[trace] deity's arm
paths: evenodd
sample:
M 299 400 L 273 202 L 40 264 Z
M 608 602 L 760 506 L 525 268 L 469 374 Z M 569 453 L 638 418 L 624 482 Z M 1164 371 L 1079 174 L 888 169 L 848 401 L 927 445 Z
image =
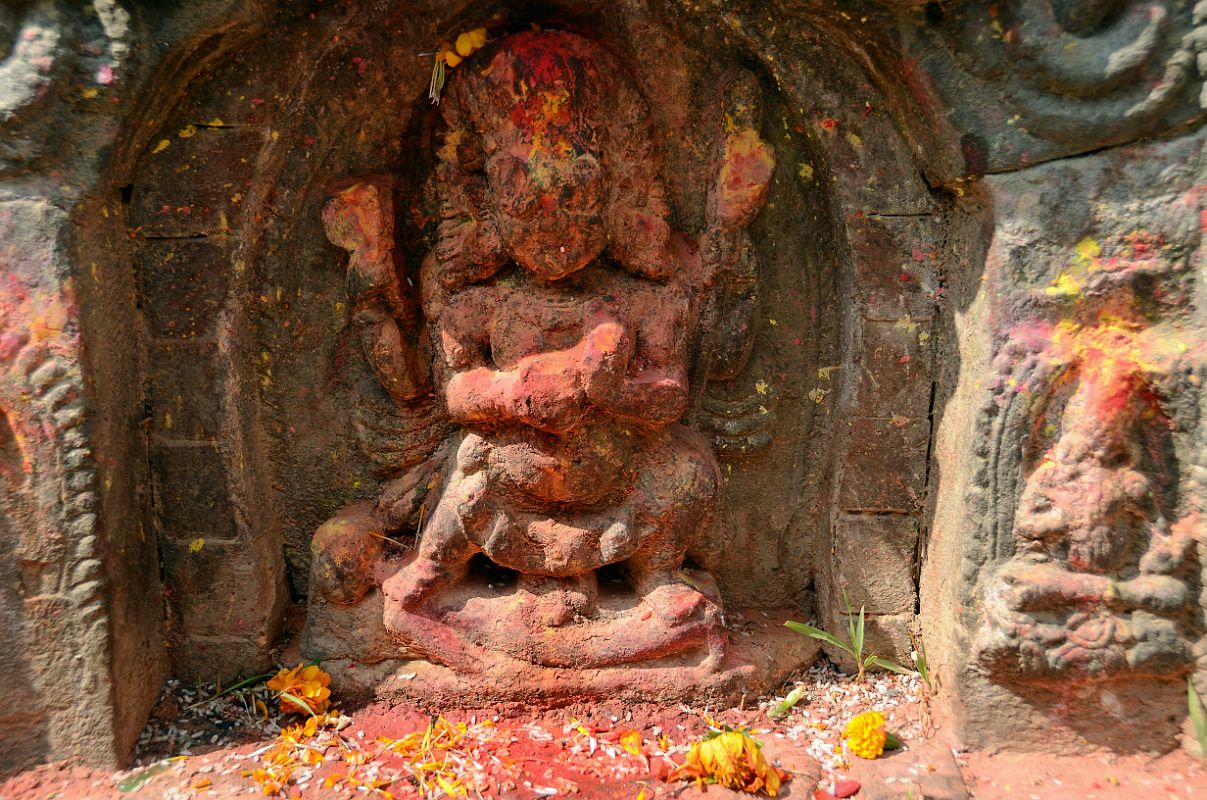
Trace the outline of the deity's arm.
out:
M 352 320 L 360 329 L 363 349 L 380 382 L 395 400 L 407 401 L 428 391 L 429 376 L 424 356 L 423 330 L 413 300 L 404 293 L 398 279 L 398 267 L 395 259 L 393 201 L 389 181 L 384 178 L 366 178 L 334 192 L 323 210 L 323 219 L 329 241 L 348 251 L 347 290 L 352 303 Z
M 1065 608 L 1072 604 L 1099 606 L 1124 611 L 1142 610 L 1160 614 L 1174 613 L 1185 607 L 1189 595 L 1184 583 L 1174 578 L 1160 575 L 1143 575 L 1127 580 L 1119 580 L 1103 575 L 1073 572 L 1050 562 L 1028 563 L 1024 561 L 1004 567 L 1000 574 L 1005 579 L 1003 595 L 1009 608 L 1016 612 L 1033 613 Z
M 523 302 L 522 298 L 502 301 L 485 288 L 475 287 L 449 293 L 425 278 L 425 307 L 433 324 L 438 366 L 451 419 L 465 425 L 494 425 L 519 423 L 557 434 L 578 426 L 588 408 L 587 387 L 610 381 L 627 367 L 626 341 L 620 325 L 607 321 L 595 326 L 573 348 L 524 356 L 510 369 L 500 369 L 489 359 L 491 316 L 494 309 L 512 302 Z M 424 272 L 435 271 L 434 260 L 430 258 Z M 428 293 L 427 287 L 438 287 Z
M 530 356 L 521 359 L 514 370 L 500 370 L 487 366 L 480 366 L 453 372 L 444 389 L 450 415 L 453 420 L 468 425 L 497 425 L 517 422 L 552 433 L 560 433 L 576 427 L 581 420 L 585 409 L 585 392 L 581 382 L 575 379 L 574 370 L 565 351 Z
M 616 416 L 643 423 L 661 426 L 677 421 L 685 412 L 688 402 L 687 301 L 668 288 L 670 296 L 645 303 L 634 303 L 633 316 L 637 321 L 636 351 L 627 361 L 627 369 L 613 381 L 595 381 L 588 387 L 588 394 L 593 404 Z
M 688 400 L 688 381 L 686 369 L 681 364 L 669 367 L 644 369 L 626 377 L 621 391 L 606 405 L 606 409 L 616 416 L 659 426 L 663 426 L 677 421 L 686 411 Z
M 753 76 L 743 71 L 734 74 L 726 85 L 723 96 L 722 132 L 718 143 L 717 170 L 706 204 L 706 226 L 700 237 L 699 251 L 704 283 L 714 286 L 714 301 L 705 312 L 707 327 L 711 332 L 705 345 L 709 361 L 707 369 L 710 378 L 734 379 L 744 366 L 754 340 L 758 305 L 757 286 L 757 256 L 746 228 L 763 207 L 775 165 L 775 152 L 758 134 L 758 121 L 760 101 L 758 85 Z
M 495 424 L 515 421 L 552 433 L 560 433 L 578 427 L 589 408 L 588 396 L 601 384 L 613 382 L 624 369 L 627 356 L 624 352 L 623 333 L 619 326 L 605 324 L 593 329 L 575 346 L 566 350 L 539 353 L 521 358 L 512 370 L 500 370 L 484 364 L 453 372 L 445 388 L 451 417 L 465 424 Z

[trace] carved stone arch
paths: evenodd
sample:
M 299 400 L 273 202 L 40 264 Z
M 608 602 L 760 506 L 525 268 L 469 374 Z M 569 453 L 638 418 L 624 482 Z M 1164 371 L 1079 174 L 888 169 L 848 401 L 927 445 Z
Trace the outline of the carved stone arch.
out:
M 391 41 L 437 41 L 449 31 L 491 21 L 492 7 L 435 19 L 379 12 L 313 20 L 301 15 L 271 31 L 232 30 L 202 71 L 189 74 L 183 100 L 168 110 L 131 165 L 129 220 L 147 330 L 153 481 L 179 669 L 192 662 L 193 647 L 222 647 L 233 670 L 262 658 L 276 628 L 283 576 L 304 595 L 311 533 L 340 502 L 373 495 L 383 478 L 427 457 L 446 429 L 426 398 L 392 414 L 350 334 L 340 255 L 324 240 L 319 211 L 331 187 L 352 174 L 387 173 L 394 184 L 396 237 L 407 277 L 415 277 L 431 210 L 424 191 L 432 121 L 424 96 L 429 62 L 391 47 Z M 725 469 L 736 542 L 718 579 L 736 604 L 795 609 L 840 625 L 842 588 L 869 610 L 880 650 L 901 656 L 917 601 L 916 564 L 926 485 L 931 387 L 943 265 L 962 242 L 960 215 L 926 184 L 954 173 L 951 142 L 929 147 L 942 129 L 890 75 L 888 44 L 856 41 L 840 19 L 821 14 L 789 39 L 762 39 L 770 30 L 732 27 L 709 17 L 671 34 L 665 10 L 602 8 L 515 12 L 504 25 L 520 28 L 533 21 L 590 32 L 628 64 L 641 65 L 651 51 L 683 72 L 636 67 L 668 165 L 668 197 L 679 224 L 698 227 L 704 210 L 691 189 L 709 169 L 710 155 L 674 133 L 711 126 L 713 81 L 697 78 L 745 62 L 759 73 L 764 95 L 763 129 L 781 159 L 770 201 L 753 229 L 764 283 L 755 348 L 741 374 L 706 391 L 696 419 L 711 415 Z M 415 443 L 368 460 L 349 426 L 378 439 Z M 887 561 L 888 584 L 859 570 L 870 554 Z M 236 611 L 213 615 L 215 599 L 240 587 Z M 876 387 L 881 379 L 894 387 L 890 397 Z
M 773 25 L 734 27 L 728 34 L 742 41 L 751 58 L 760 60 L 790 104 L 791 126 L 803 133 L 818 159 L 814 187 L 826 197 L 832 258 L 840 271 L 836 319 L 841 358 L 831 380 L 818 376 L 816 400 L 836 428 L 825 455 L 816 458 L 814 480 L 826 487 L 820 498 L 822 511 L 813 522 L 822 538 L 814 566 L 817 617 L 831 630 L 845 630 L 845 591 L 853 607 L 868 609 L 870 647 L 908 662 L 930 506 L 929 489 L 938 478 L 930 460 L 933 423 L 941 413 L 940 371 L 959 368 L 951 362 L 950 303 L 943 293 L 950 276 L 973 268 L 986 212 L 971 198 L 957 202 L 963 188 L 942 189 L 962 168 L 957 135 L 942 119 L 942 103 L 910 73 L 912 66 L 893 42 L 879 37 L 873 24 L 854 32 L 848 18 L 818 9 L 803 12 L 804 21 L 786 36 Z
M 390 47 L 390 41 L 438 41 L 445 30 L 489 21 L 488 9 L 436 21 L 390 14 L 311 20 L 301 15 L 271 31 L 230 30 L 221 43 L 208 42 L 205 69 L 182 74 L 184 98 L 155 112 L 157 132 L 144 134 L 131 158 L 128 218 L 147 342 L 154 521 L 161 536 L 177 672 L 189 669 L 196 647 L 219 652 L 228 675 L 262 661 L 276 631 L 286 577 L 299 595 L 306 592 L 310 535 L 338 504 L 375 495 L 383 479 L 423 460 L 447 430 L 425 397 L 394 414 L 365 365 L 350 331 L 341 257 L 324 238 L 319 214 L 330 188 L 349 175 L 391 175 L 404 277 L 415 278 L 431 212 L 424 186 L 432 148 L 426 61 Z M 736 606 L 790 608 L 840 626 L 843 588 L 873 616 L 872 638 L 885 655 L 903 656 L 917 601 L 916 567 L 926 491 L 934 349 L 941 337 L 942 269 L 964 242 L 966 219 L 926 183 L 954 173 L 951 143 L 928 147 L 939 127 L 888 74 L 889 45 L 855 41 L 839 21 L 821 14 L 788 40 L 761 38 L 769 31 L 702 24 L 673 35 L 660 12 L 598 9 L 562 15 L 563 25 L 592 33 L 630 65 L 654 50 L 686 72 L 633 69 L 648 97 L 670 176 L 668 196 L 679 224 L 698 227 L 704 210 L 691 189 L 708 171 L 711 156 L 673 133 L 711 126 L 712 81 L 693 78 L 745 62 L 759 74 L 765 102 L 762 128 L 781 158 L 770 201 L 753 229 L 763 285 L 755 348 L 738 376 L 711 384 L 693 418 L 714 433 L 724 469 L 735 541 L 719 581 Z M 369 460 L 349 432 L 359 426 L 372 438 L 412 443 Z M 882 565 L 878 577 L 860 570 L 872 558 Z M 507 24 L 520 27 L 533 20 L 517 13 Z M 557 9 L 536 20 L 557 25 Z

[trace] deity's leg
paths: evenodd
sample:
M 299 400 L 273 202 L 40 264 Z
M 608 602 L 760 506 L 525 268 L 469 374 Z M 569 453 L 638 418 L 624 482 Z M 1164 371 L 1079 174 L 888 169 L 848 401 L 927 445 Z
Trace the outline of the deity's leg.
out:
M 593 614 L 599 589 L 596 575 L 592 570 L 581 575 L 565 578 L 555 578 L 543 576 L 523 575 L 518 576 L 519 587 L 532 598 L 529 602 L 521 606 L 519 613 L 540 628 L 558 627 L 569 624 L 576 616 L 585 617 Z
M 480 497 L 480 485 L 486 480 L 483 472 L 466 476 L 458 467 L 450 478 L 431 517 L 419 534 L 415 557 L 381 585 L 388 603 L 404 608 L 412 607 L 437 589 L 463 579 L 467 572 L 469 560 L 481 549 L 466 537 L 463 516 L 467 506 Z
M 624 563 L 626 573 L 635 590 L 649 601 L 657 613 L 673 625 L 692 617 L 710 600 L 699 589 L 688 584 L 678 574 L 688 553 L 707 567 L 713 566 L 723 550 L 724 532 L 715 531 L 720 487 L 719 470 L 707 444 L 697 435 L 679 426 L 672 426 L 660 446 L 655 449 L 636 487 L 643 541 L 635 554 Z

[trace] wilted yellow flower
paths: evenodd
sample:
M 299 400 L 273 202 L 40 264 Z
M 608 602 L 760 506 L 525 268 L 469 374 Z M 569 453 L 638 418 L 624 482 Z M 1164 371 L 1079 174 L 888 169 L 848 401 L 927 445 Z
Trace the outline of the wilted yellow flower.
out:
M 757 742 L 743 731 L 727 730 L 705 740 L 692 743 L 685 763 L 670 774 L 666 780 L 693 779 L 700 783 L 709 782 L 750 793 L 762 792 L 772 797 L 778 794 L 781 782 L 788 779 L 788 775 L 767 762 Z
M 293 711 L 297 713 L 316 714 L 326 712 L 330 695 L 330 676 L 315 665 L 308 666 L 300 665 L 294 668 L 282 670 L 267 683 L 268 688 L 280 694 L 282 711 Z
M 618 740 L 622 747 L 628 752 L 634 755 L 640 755 L 642 752 L 642 738 L 640 732 L 633 730 L 627 730 L 619 736 Z
M 267 796 L 283 793 L 292 775 L 292 768 L 283 764 L 254 770 L 251 776 L 254 781 L 260 785 L 262 793 Z
M 850 720 L 842 735 L 851 751 L 861 758 L 868 759 L 875 759 L 883 753 L 887 736 L 885 728 L 885 720 L 882 714 L 876 711 L 860 713 Z

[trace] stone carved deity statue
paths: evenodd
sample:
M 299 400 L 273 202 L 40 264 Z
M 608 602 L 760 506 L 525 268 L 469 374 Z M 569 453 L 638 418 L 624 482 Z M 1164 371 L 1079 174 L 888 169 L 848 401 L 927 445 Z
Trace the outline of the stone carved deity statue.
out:
M 1017 382 L 1016 392 L 1036 392 L 1040 399 L 1032 437 L 1047 445 L 1032 462 L 1021 493 L 1013 526 L 1014 554 L 991 576 L 985 601 L 987 616 L 976 645 L 979 661 L 1000 677 L 1044 681 L 1059 675 L 1108 680 L 1128 674 L 1175 676 L 1189 671 L 1192 658 L 1186 617 L 1192 604 L 1193 520 L 1171 521 L 1171 477 L 1161 433 L 1171 428 L 1156 389 L 1161 373 L 1174 374 L 1180 351 L 1170 332 L 1148 329 L 1129 289 L 1117 291 L 1106 305 L 1054 325 L 1024 324 L 1015 333 L 1016 348 L 1005 356 L 1030 378 Z M 1027 347 L 1033 355 L 1018 356 Z
M 369 360 L 387 391 L 401 403 L 433 391 L 457 430 L 436 457 L 388 484 L 378 502 L 349 505 L 315 534 L 312 591 L 348 606 L 372 590 L 382 592 L 385 629 L 405 648 L 465 674 L 507 663 L 585 669 L 655 661 L 715 670 L 725 648 L 719 594 L 707 570 L 720 560 L 727 544 L 718 467 L 707 440 L 680 422 L 701 383 L 739 370 L 749 351 L 755 302 L 755 257 L 745 228 L 764 204 L 775 156 L 757 133 L 757 85 L 745 72 L 732 74 L 720 96 L 715 153 L 702 233 L 673 231 L 645 101 L 620 65 L 601 47 L 578 34 L 531 30 L 491 43 L 450 78 L 440 110 L 446 125 L 434 178 L 442 210 L 435 246 L 422 262 L 417 299 L 410 297 L 394 254 L 392 205 L 388 180 L 365 178 L 337 189 L 323 216 L 330 239 L 350 252 L 349 284 Z M 417 531 L 411 549 L 391 548 L 412 530 Z

